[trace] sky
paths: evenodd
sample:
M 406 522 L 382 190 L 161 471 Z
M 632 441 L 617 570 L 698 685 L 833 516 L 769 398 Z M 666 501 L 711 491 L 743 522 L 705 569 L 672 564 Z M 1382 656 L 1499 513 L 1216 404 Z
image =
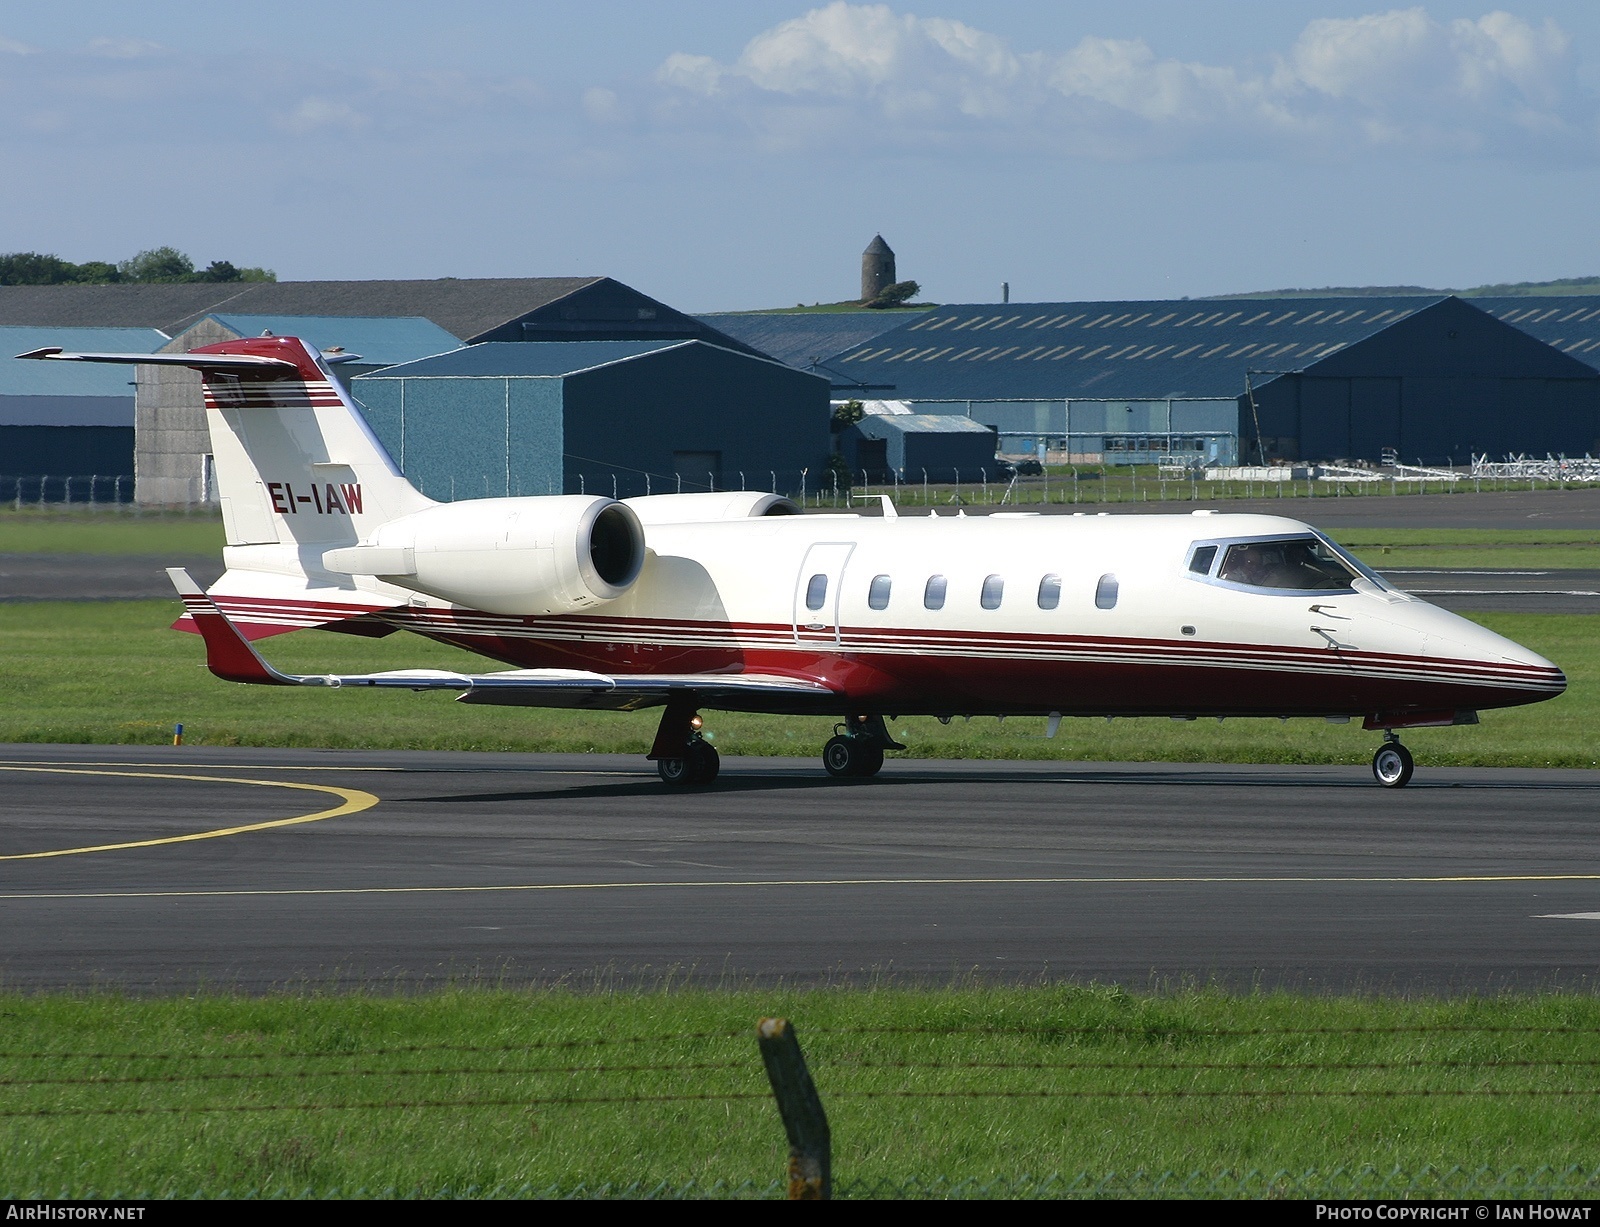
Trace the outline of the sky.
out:
M 0 1 L 0 249 L 113 261 L 160 244 L 297 279 L 610 275 L 686 311 L 736 310 L 848 299 L 858 291 L 860 250 L 880 232 L 931 301 L 994 302 L 1008 281 L 1013 301 L 1174 297 L 1293 287 L 1372 284 L 1446 287 L 1600 274 L 1600 7 L 1591 0 L 1511 0 L 1497 8 L 1450 0 L 1395 7 L 1342 0 L 919 0 L 893 4 L 592 0 L 588 3 L 279 0 L 270 6 L 79 1 L 67 7 Z

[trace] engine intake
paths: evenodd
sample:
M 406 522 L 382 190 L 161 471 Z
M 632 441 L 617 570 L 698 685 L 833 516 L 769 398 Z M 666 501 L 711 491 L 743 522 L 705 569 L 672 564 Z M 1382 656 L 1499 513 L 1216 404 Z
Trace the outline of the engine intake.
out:
M 439 505 L 385 524 L 364 544 L 325 552 L 323 567 L 339 573 L 375 576 L 392 584 L 486 612 L 511 615 L 574 613 L 618 598 L 634 584 L 643 564 L 646 541 L 638 517 L 623 503 L 595 496 L 553 496 L 465 501 Z

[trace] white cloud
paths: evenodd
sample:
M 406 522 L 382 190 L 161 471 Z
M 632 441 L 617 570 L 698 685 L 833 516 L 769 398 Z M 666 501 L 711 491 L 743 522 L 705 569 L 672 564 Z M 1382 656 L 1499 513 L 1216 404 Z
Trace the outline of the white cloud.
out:
M 88 53 L 99 58 L 118 59 L 138 59 L 166 53 L 167 49 L 162 45 L 146 39 L 126 36 L 94 38 L 87 46 Z
M 880 142 L 1028 137 L 1043 147 L 1099 148 L 1120 157 L 1205 143 L 1241 149 L 1340 149 L 1406 146 L 1466 150 L 1499 146 L 1524 152 L 1527 135 L 1593 144 L 1595 106 L 1575 86 L 1571 38 L 1550 20 L 1536 25 L 1504 11 L 1440 22 L 1422 6 L 1310 22 L 1291 46 L 1262 65 L 1197 63 L 1160 55 L 1143 40 L 1088 36 L 1066 51 L 1012 48 L 1005 39 L 956 21 L 838 0 L 755 35 L 732 63 L 681 50 L 664 60 L 655 77 L 670 95 L 697 100 L 703 116 L 724 115 L 758 131 L 794 133 L 796 108 L 805 108 L 819 144 L 848 125 Z M 814 121 L 820 107 L 832 122 Z
M 309 97 L 302 100 L 287 118 L 287 126 L 293 131 L 303 133 L 326 129 L 341 129 L 352 133 L 362 131 L 368 124 L 368 118 L 346 102 L 318 97 Z
M 38 49 L 26 44 L 0 36 L 0 53 L 20 55 L 29 55 L 38 54 Z
M 625 121 L 628 116 L 627 111 L 616 92 L 606 88 L 594 87 L 586 90 L 582 96 L 582 104 L 584 112 L 592 121 L 602 124 L 615 124 Z

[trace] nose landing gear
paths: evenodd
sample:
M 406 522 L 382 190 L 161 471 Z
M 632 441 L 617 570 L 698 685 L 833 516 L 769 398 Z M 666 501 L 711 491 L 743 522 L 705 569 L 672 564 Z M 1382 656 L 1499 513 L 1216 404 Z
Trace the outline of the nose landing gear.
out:
M 888 732 L 881 715 L 859 715 L 851 718 L 847 723 L 836 726 L 836 735 L 825 744 L 822 756 L 824 767 L 834 778 L 870 778 L 882 770 L 885 750 L 904 750 L 905 746 L 894 741 Z
M 654 743 L 648 757 L 657 763 L 658 775 L 665 784 L 677 787 L 708 784 L 716 779 L 720 768 L 720 757 L 714 747 L 701 736 L 702 721 L 691 700 L 670 700 L 662 717 Z
M 1401 744 L 1397 735 L 1391 730 L 1385 729 L 1385 743 L 1374 754 L 1372 762 L 1373 774 L 1378 783 L 1387 788 L 1401 788 L 1408 784 L 1413 775 L 1414 763 L 1411 753 Z

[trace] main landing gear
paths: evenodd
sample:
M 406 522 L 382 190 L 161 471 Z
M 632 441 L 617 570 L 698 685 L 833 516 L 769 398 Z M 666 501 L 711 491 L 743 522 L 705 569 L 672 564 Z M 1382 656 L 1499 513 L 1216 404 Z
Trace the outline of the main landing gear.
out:
M 666 706 L 649 758 L 656 761 L 658 774 L 663 782 L 670 786 L 685 786 L 709 784 L 716 779 L 720 769 L 720 757 L 714 747 L 701 736 L 703 722 L 691 703 L 672 699 Z
M 1372 762 L 1373 773 L 1378 783 L 1388 788 L 1400 788 L 1406 786 L 1412 778 L 1414 767 L 1413 757 L 1392 730 L 1385 729 L 1385 743 L 1374 754 Z
M 882 769 L 886 749 L 901 750 L 906 746 L 894 741 L 888 732 L 881 715 L 859 715 L 836 727 L 836 735 L 825 744 L 822 756 L 824 767 L 834 778 L 871 778 Z

